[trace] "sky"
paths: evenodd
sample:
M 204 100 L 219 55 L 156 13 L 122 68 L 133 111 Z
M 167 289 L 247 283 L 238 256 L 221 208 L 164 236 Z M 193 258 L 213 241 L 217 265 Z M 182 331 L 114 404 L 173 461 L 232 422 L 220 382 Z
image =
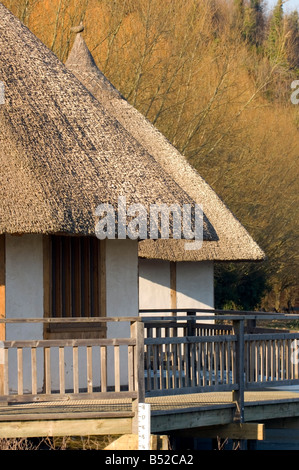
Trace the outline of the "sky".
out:
M 296 8 L 299 12 L 299 0 L 288 0 L 287 2 L 286 0 L 285 6 L 284 8 L 286 12 L 295 10 Z M 277 4 L 277 0 L 266 0 L 266 2 L 270 8 L 271 8 Z

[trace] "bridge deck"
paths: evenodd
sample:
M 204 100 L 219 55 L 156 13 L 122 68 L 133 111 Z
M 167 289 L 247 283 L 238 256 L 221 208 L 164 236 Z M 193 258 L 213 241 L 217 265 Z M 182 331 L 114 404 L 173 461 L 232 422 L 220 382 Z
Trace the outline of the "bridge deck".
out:
M 64 435 L 94 435 L 131 433 L 134 414 L 132 410 L 132 400 L 78 400 L 43 402 L 39 403 L 0 405 L 0 437 L 24 437 Z M 147 398 L 146 401 L 151 404 L 152 420 L 152 433 L 165 433 L 181 429 L 196 428 L 205 426 L 229 424 L 233 422 L 236 405 L 232 400 L 231 392 L 204 393 L 157 397 Z M 270 390 L 264 391 L 245 392 L 245 422 L 260 422 L 268 419 L 299 416 L 299 394 L 294 392 Z

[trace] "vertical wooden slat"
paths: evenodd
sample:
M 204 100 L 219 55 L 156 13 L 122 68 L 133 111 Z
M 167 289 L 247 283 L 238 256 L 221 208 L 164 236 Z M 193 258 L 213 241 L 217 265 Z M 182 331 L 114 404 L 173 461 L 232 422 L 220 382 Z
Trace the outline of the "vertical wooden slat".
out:
M 158 345 L 153 345 L 153 384 L 154 390 L 157 390 L 158 388 L 157 371 L 158 373 L 158 353 L 157 351 Z
M 101 390 L 102 392 L 106 392 L 107 390 L 107 350 L 106 346 L 102 346 L 100 347 L 101 355 Z
M 32 389 L 32 395 L 37 394 L 37 363 L 36 352 L 36 348 L 31 348 L 31 371 Z
M 163 362 L 163 349 L 162 345 L 158 345 L 158 360 L 159 364 L 160 382 L 160 390 L 164 389 L 163 388 L 163 375 L 164 371 Z
M 53 283 L 52 287 L 55 297 L 53 300 L 55 307 L 55 316 L 59 318 L 62 317 L 62 242 L 61 237 L 57 236 L 53 236 L 52 241 L 54 249 L 54 254 L 53 252 L 54 257 L 53 261 L 55 265 Z
M 115 345 L 114 348 L 114 365 L 115 383 L 115 391 L 118 392 L 120 391 L 120 349 L 118 345 Z
M 230 356 L 229 354 L 230 342 L 225 342 L 224 346 L 225 348 L 225 355 L 226 373 L 226 384 L 229 384 L 230 382 Z
M 51 392 L 51 374 L 50 355 L 50 349 L 49 347 L 45 347 L 44 349 L 44 353 L 45 371 L 45 392 L 48 394 L 52 393 Z
M 105 317 L 106 315 L 106 240 L 101 240 L 100 243 L 98 253 L 99 258 L 100 274 L 100 300 L 99 298 L 100 306 L 100 316 Z
M 176 388 L 177 386 L 176 382 L 177 376 L 177 356 L 176 345 L 174 344 L 170 345 L 172 346 L 172 388 Z
M 87 351 L 86 349 L 87 357 L 87 387 L 88 393 L 92 393 L 93 389 L 93 383 L 92 364 L 92 348 L 91 346 L 87 346 Z
M 23 394 L 23 349 L 21 348 L 17 348 L 17 361 L 18 379 L 18 394 L 21 395 Z
M 182 357 L 182 344 L 178 343 L 177 346 L 177 356 L 178 366 L 177 364 L 178 370 L 178 386 L 180 389 L 183 385 L 183 380 L 182 376 L 183 372 Z
M 100 248 L 100 240 L 95 237 L 91 239 L 91 256 L 90 260 L 91 264 L 91 315 L 96 317 L 100 315 L 100 252 L 99 254 Z
M 73 348 L 73 389 L 74 393 L 79 393 L 79 372 L 78 353 L 78 348 L 79 347 L 75 346 Z
M 59 377 L 60 389 L 60 393 L 63 394 L 65 393 L 65 374 L 64 355 L 64 347 L 59 347 Z
M 129 391 L 134 391 L 134 346 L 129 345 L 128 348 L 128 381 Z M 150 372 L 149 362 L 150 358 L 149 346 L 147 346 L 146 354 L 147 360 L 147 390 L 150 390 L 149 380 Z
M 73 283 L 74 287 L 73 298 L 73 316 L 77 317 L 81 317 L 81 261 L 80 263 L 81 256 L 80 241 L 80 237 L 74 237 L 73 242 Z
M 64 241 L 63 250 L 63 255 L 64 277 L 64 316 L 68 317 L 72 317 L 72 311 L 71 278 L 71 268 L 72 270 L 71 261 L 71 237 L 67 236 L 63 237 Z
M 219 344 L 217 341 L 215 344 L 214 356 L 214 360 L 215 378 L 215 384 L 218 385 L 219 381 L 218 369 L 220 372 L 219 363 L 219 354 L 220 356 L 219 348 Z
M 89 238 L 83 237 L 82 239 L 83 257 L 82 261 L 83 273 L 84 273 L 83 278 L 83 291 L 84 293 L 82 301 L 83 311 L 83 316 L 87 317 L 91 315 L 90 302 L 90 249 Z

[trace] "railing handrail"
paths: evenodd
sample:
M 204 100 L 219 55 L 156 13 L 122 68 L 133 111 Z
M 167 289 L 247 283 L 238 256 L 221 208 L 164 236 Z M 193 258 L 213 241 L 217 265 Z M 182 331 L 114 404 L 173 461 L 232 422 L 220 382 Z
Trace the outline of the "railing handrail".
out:
M 135 317 L 130 317 L 74 317 L 52 318 L 36 318 L 32 317 L 20 318 L 0 318 L 0 323 L 8 324 L 19 323 L 96 323 L 103 322 L 101 323 L 116 322 L 129 322 L 131 323 L 136 322 L 140 322 L 143 320 L 139 317 Z

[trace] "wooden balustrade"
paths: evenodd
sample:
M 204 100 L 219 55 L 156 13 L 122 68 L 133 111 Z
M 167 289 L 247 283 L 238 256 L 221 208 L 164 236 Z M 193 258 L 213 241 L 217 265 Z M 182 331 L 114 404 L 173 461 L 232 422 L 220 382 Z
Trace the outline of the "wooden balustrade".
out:
M 145 388 L 148 396 L 207 391 L 241 390 L 256 389 L 267 386 L 284 385 L 299 383 L 298 361 L 292 359 L 296 356 L 294 342 L 299 340 L 299 334 L 293 333 L 277 333 L 269 328 L 262 334 L 245 334 L 245 317 L 233 316 L 231 325 L 219 325 L 202 323 L 200 318 L 186 319 L 182 318 L 178 321 L 172 318 L 168 320 L 159 321 L 144 319 L 146 333 L 145 344 Z M 256 327 L 252 331 L 259 331 Z
M 271 384 L 281 383 L 285 384 L 290 384 L 299 379 L 298 360 L 298 354 L 296 354 L 297 346 L 299 335 L 294 333 L 273 333 L 269 334 L 253 334 L 244 336 L 245 344 L 244 348 L 245 360 L 244 368 L 246 380 L 246 385 L 248 389 L 256 388 Z
M 34 401 L 88 398 L 138 398 L 140 391 L 144 386 L 140 383 L 140 372 L 138 368 L 138 362 L 142 362 L 140 358 L 140 351 L 143 351 L 143 326 L 140 321 L 136 327 L 136 322 L 131 321 L 131 336 L 127 338 L 74 339 L 5 341 L 1 342 L 3 363 L 2 392 L 0 400 L 13 402 L 20 401 Z
M 231 324 L 220 325 L 213 321 L 206 323 L 202 317 L 191 316 L 155 319 L 143 318 L 123 318 L 116 321 L 128 321 L 131 325 L 130 338 L 69 339 L 18 341 L 2 341 L 4 369 L 0 400 L 13 401 L 49 400 L 76 398 L 130 398 L 144 402 L 145 396 L 232 390 L 241 408 L 245 390 L 271 386 L 294 384 L 299 383 L 298 356 L 296 348 L 299 334 L 293 333 L 276 333 L 270 330 L 266 334 L 256 333 L 248 334 L 245 326 L 248 316 L 234 315 L 225 317 Z M 107 319 L 94 319 L 89 321 L 115 321 Z M 19 320 L 4 320 L 16 324 Z M 121 378 L 125 374 L 125 387 Z M 11 384 L 16 384 L 13 391 Z
M 194 337 L 145 338 L 145 388 L 147 396 L 166 394 L 175 394 L 181 392 L 193 392 L 213 390 L 233 390 L 235 386 L 234 354 L 235 348 L 235 340 L 234 336 L 218 336 Z

